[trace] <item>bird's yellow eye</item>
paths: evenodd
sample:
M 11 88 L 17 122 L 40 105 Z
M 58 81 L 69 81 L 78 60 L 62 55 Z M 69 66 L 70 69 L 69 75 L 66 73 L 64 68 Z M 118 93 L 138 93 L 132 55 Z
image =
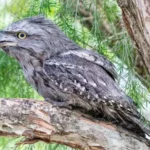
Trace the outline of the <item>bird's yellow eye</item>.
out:
M 22 40 L 26 38 L 27 36 L 25 32 L 19 32 L 17 35 L 18 38 Z

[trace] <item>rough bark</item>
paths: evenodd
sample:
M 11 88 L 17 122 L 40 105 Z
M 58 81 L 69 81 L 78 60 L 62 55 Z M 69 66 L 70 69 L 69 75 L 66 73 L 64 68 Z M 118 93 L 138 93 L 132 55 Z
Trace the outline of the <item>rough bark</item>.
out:
M 118 3 L 122 10 L 123 19 L 126 27 L 133 41 L 134 41 L 137 48 L 138 52 L 140 56 L 137 56 L 142 58 L 142 60 L 139 64 L 139 65 L 143 63 L 144 63 L 144 65 L 148 71 L 149 75 L 150 73 L 150 1 L 148 0 L 118 0 Z M 142 70 L 142 74 L 144 72 L 143 68 Z
M 121 150 L 119 149 L 127 150 L 131 150 L 135 149 L 142 150 L 150 150 L 146 143 L 145 139 L 139 137 L 109 123 L 104 122 L 95 120 L 91 118 L 83 116 L 81 113 L 72 111 L 64 108 L 58 108 L 54 107 L 49 103 L 41 101 L 36 101 L 24 99 L 4 99 L 0 98 L 0 136 L 24 136 L 25 140 L 20 143 L 28 143 L 28 144 L 36 142 L 40 140 L 50 143 L 53 142 L 70 146 L 70 147 L 89 150 Z

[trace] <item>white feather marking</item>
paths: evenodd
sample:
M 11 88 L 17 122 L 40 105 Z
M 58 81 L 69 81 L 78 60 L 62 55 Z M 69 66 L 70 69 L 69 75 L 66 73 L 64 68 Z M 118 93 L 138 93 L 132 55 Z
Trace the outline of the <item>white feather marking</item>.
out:
M 94 62 L 95 61 L 95 57 L 93 55 L 89 54 L 88 55 L 88 50 L 87 52 L 83 51 L 78 52 L 76 51 L 69 51 L 67 52 L 62 54 L 62 56 L 69 55 L 69 54 L 73 54 L 81 58 L 84 58 L 90 61 Z
M 90 99 L 90 95 L 88 93 L 87 99 Z
M 97 87 L 97 84 L 96 83 L 92 81 L 88 81 L 88 83 L 94 87 Z
M 81 88 L 81 84 L 79 83 L 78 83 L 75 85 L 79 88 Z
M 61 82 L 59 87 L 61 88 L 59 89 L 63 89 L 63 86 Z
M 55 80 L 55 85 L 59 85 L 58 84 Z
M 66 88 L 64 88 L 64 92 L 65 92 L 69 89 Z
M 113 103 L 116 101 L 112 100 L 110 101 Z
M 150 136 L 146 134 L 145 133 L 145 138 L 149 140 L 150 140 Z
M 99 99 L 99 97 L 97 93 L 95 96 L 96 99 Z
M 106 86 L 106 83 L 99 79 L 98 80 L 99 84 L 103 84 L 102 85 Z
M 74 80 L 74 84 L 77 84 L 77 82 L 78 81 Z
M 79 94 L 82 95 L 83 93 L 81 90 Z
M 82 93 L 83 92 L 85 91 L 85 87 L 83 85 L 81 88 Z
M 101 66 L 105 65 L 104 64 L 103 61 L 98 60 L 100 59 L 96 60 L 95 59 L 96 56 L 94 56 L 88 53 L 88 51 L 84 52 L 86 51 L 79 51 L 81 52 L 73 51 L 69 51 L 67 52 L 62 54 L 62 56 L 69 55 L 69 54 L 73 54 L 81 58 L 84 58 L 92 62 L 94 62 L 100 65 Z
M 131 109 L 129 108 L 126 110 L 131 111 Z

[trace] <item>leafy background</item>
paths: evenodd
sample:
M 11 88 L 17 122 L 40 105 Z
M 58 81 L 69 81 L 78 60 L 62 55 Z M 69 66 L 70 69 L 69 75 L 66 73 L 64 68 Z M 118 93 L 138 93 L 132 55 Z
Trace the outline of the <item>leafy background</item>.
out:
M 117 81 L 119 85 L 129 96 L 133 98 L 138 108 L 145 108 L 146 103 L 149 97 L 149 85 L 145 86 L 142 78 L 137 75 L 135 68 L 135 49 L 131 41 L 123 24 L 121 13 L 121 11 L 118 6 L 116 0 L 49 0 L 0 0 L 0 28 L 2 29 L 12 22 L 27 17 L 42 14 L 54 21 L 65 33 L 68 36 L 82 47 L 95 50 L 104 55 L 111 61 L 115 64 L 118 75 L 118 79 Z M 22 70 L 16 60 L 8 56 L 2 51 L 0 51 L 0 97 L 15 98 L 17 97 L 22 98 L 32 98 L 41 100 L 43 99 L 34 89 L 25 81 Z M 27 149 L 34 150 L 39 150 L 43 149 L 48 150 L 53 150 L 55 149 L 60 150 L 71 149 L 65 146 L 54 144 L 47 144 L 40 142 L 33 145 L 22 145 L 17 147 L 15 144 L 16 142 L 21 140 L 23 138 L 0 138 L 0 150 L 10 149 L 21 150 Z

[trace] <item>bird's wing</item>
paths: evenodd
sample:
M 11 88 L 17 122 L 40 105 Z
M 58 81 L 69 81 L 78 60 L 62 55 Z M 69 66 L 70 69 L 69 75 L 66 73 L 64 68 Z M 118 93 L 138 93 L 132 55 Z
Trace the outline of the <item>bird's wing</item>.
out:
M 114 79 L 115 79 L 117 78 L 117 74 L 114 68 L 114 65 L 103 56 L 98 54 L 97 52 L 89 50 L 83 50 L 81 51 L 70 51 L 63 53 L 63 57 L 65 55 L 74 55 L 87 60 L 91 62 L 92 63 L 96 64 L 101 67 Z
M 88 103 L 91 106 L 94 113 L 98 111 L 102 114 L 108 118 L 117 120 L 121 121 L 122 126 L 126 128 L 136 130 L 142 134 L 146 132 L 150 133 L 150 131 L 145 128 L 142 124 L 140 120 L 140 115 L 137 111 L 131 99 L 127 96 L 125 94 L 118 86 L 113 79 L 114 75 L 114 70 L 110 62 L 103 57 L 96 54 L 92 54 L 92 52 L 80 51 L 77 52 L 71 51 L 56 56 L 45 61 L 43 68 L 46 75 L 56 86 L 65 96 L 64 99 L 67 98 L 71 100 L 75 98 L 78 104 L 84 101 L 81 108 L 85 109 Z M 63 95 L 59 95 L 62 96 L 63 98 Z M 70 95 L 70 97 L 67 96 Z
M 111 63 L 102 56 L 99 55 L 90 51 L 86 51 L 84 50 L 82 51 L 72 51 L 66 52 L 54 57 L 49 59 L 44 62 L 44 70 L 45 74 L 50 78 L 48 79 L 55 80 L 58 84 L 59 88 L 60 88 L 65 92 L 71 92 L 86 100 L 90 100 L 93 102 L 97 101 L 101 101 L 109 105 L 117 105 L 117 107 L 122 107 L 126 109 L 130 109 L 132 102 L 132 100 L 125 95 L 116 84 L 114 80 L 113 79 L 115 76 L 115 72 L 113 67 Z

